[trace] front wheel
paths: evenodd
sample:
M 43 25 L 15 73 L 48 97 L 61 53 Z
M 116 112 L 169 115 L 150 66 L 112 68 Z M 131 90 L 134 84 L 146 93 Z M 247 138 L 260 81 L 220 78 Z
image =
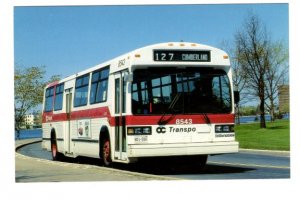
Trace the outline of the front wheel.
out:
M 184 158 L 183 158 L 182 162 L 183 161 L 185 166 L 193 167 L 197 167 L 195 168 L 202 170 L 206 166 L 208 155 L 197 155 L 195 156 L 188 156 Z
M 103 161 L 103 165 L 107 167 L 111 166 L 112 165 L 111 152 L 111 147 L 109 139 L 104 139 L 102 147 L 102 154 L 101 156 Z
M 197 156 L 196 165 L 198 167 L 201 169 L 203 169 L 205 166 L 207 162 L 208 156 L 209 155 L 200 155 L 202 156 Z

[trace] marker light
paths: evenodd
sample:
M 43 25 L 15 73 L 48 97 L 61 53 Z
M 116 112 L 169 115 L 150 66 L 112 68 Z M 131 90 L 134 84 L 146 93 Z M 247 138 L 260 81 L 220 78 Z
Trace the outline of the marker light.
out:
M 228 55 L 224 55 L 223 58 L 224 59 L 228 59 L 229 58 Z
M 139 54 L 135 54 L 136 59 L 137 58 L 140 58 L 142 56 Z
M 134 133 L 134 128 L 130 127 L 132 128 L 127 128 L 127 135 L 133 135 Z

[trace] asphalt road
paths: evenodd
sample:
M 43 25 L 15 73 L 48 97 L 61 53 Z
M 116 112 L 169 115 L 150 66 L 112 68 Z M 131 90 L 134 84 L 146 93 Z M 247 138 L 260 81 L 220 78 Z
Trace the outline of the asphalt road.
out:
M 290 178 L 290 160 L 289 153 L 257 151 L 249 151 L 241 150 L 239 153 L 213 156 L 209 156 L 207 164 L 204 169 L 200 169 L 192 165 L 171 165 L 166 163 L 164 164 L 157 165 L 157 163 L 143 163 L 127 165 L 119 164 L 114 165 L 115 169 L 163 176 L 181 179 L 196 180 L 235 179 L 283 179 Z M 36 143 L 22 147 L 18 151 L 19 153 L 36 158 L 51 160 L 51 153 L 41 149 L 41 143 Z M 66 159 L 66 163 L 72 163 L 92 165 L 98 165 L 98 160 L 89 158 L 80 158 L 76 159 Z

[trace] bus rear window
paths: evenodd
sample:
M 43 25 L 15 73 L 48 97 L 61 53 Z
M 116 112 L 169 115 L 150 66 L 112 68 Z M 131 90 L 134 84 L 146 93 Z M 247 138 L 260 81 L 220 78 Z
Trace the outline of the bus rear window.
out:
M 46 88 L 45 101 L 45 112 L 48 112 L 53 110 L 53 101 L 54 91 L 54 87 L 52 87 L 47 89 Z

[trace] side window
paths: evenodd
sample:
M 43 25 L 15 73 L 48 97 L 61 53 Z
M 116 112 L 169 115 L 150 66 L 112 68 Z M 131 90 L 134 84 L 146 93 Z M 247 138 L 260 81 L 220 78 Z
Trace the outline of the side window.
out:
M 48 112 L 53 110 L 53 101 L 54 91 L 54 87 L 49 87 L 51 88 L 46 89 L 45 100 L 45 112 Z
M 106 68 L 99 70 L 96 71 L 92 73 L 92 82 L 90 94 L 90 103 L 92 104 L 96 103 L 105 102 L 107 99 L 108 78 L 109 74 L 109 67 L 106 67 Z
M 88 90 L 89 82 L 89 74 L 86 74 L 86 75 L 79 77 L 76 79 L 75 90 L 74 106 L 76 107 L 81 106 L 87 105 Z
M 213 81 L 212 83 L 213 89 L 212 87 L 213 92 L 213 96 L 216 98 L 217 102 L 221 103 L 219 106 L 218 104 L 219 108 L 221 104 L 223 110 L 225 109 L 226 112 L 230 112 L 231 108 L 231 98 L 230 83 L 228 78 L 227 75 L 222 75 L 220 76 L 215 76 L 212 81 Z
M 54 108 L 55 111 L 60 110 L 62 109 L 63 99 L 64 83 L 63 83 L 61 84 L 60 84 L 57 86 L 56 87 L 55 97 Z

